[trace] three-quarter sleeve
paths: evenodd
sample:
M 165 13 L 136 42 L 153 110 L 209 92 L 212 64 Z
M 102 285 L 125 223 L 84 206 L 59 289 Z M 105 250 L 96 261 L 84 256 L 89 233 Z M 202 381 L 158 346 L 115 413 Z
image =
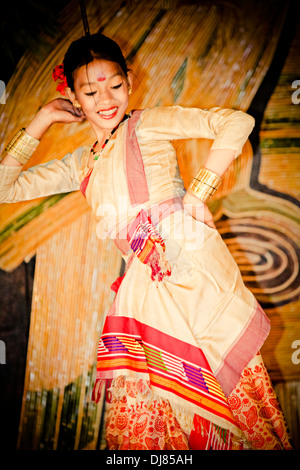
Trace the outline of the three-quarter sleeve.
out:
M 217 107 L 206 110 L 195 108 L 189 108 L 178 106 L 168 107 L 146 109 L 142 114 L 141 118 L 136 130 L 138 138 L 150 140 L 170 140 L 196 138 L 204 138 L 214 140 L 211 149 L 229 149 L 235 151 L 235 157 L 241 154 L 244 145 L 253 129 L 255 122 L 254 118 L 245 112 Z
M 23 171 L 21 166 L 9 166 L 0 164 L 0 203 L 10 203 L 29 200 L 54 194 L 71 192 L 80 189 L 79 172 L 82 166 L 82 157 L 83 148 L 79 148 L 75 152 L 66 154 L 62 160 L 52 160 L 46 163 L 40 164 Z

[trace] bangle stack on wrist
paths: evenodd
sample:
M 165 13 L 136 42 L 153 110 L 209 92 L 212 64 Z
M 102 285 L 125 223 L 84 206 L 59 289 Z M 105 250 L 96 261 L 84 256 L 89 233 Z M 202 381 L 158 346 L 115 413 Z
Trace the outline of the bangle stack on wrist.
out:
M 21 129 L 5 148 L 5 152 L 14 158 L 23 165 L 27 162 L 34 152 L 39 144 L 39 140 L 32 137 L 26 132 L 24 128 Z
M 216 191 L 221 184 L 222 178 L 217 175 L 211 171 L 205 168 L 202 168 L 193 180 L 188 189 L 197 197 L 205 203 L 208 201 L 211 196 L 213 196 Z

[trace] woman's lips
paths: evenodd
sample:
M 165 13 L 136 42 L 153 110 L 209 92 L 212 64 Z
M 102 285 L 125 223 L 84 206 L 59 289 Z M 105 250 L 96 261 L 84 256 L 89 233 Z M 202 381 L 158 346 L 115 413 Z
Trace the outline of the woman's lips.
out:
M 118 108 L 116 107 L 112 107 L 114 108 L 111 108 L 99 111 L 98 113 L 101 118 L 106 119 L 111 119 L 115 117 L 118 111 Z

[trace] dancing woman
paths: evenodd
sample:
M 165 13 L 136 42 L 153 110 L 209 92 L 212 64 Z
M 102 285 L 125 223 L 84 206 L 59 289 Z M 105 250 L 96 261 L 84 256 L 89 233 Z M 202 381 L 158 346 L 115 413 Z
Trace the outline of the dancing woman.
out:
M 106 317 L 98 348 L 96 381 L 92 397 L 96 402 L 105 392 L 105 436 L 108 449 L 292 449 L 282 412 L 259 351 L 269 332 L 269 320 L 251 292 L 245 287 L 239 269 L 214 225 L 213 217 L 206 204 L 217 189 L 227 168 L 240 153 L 254 125 L 254 119 L 244 112 L 218 108 L 207 110 L 177 106 L 128 111 L 133 79 L 120 48 L 114 41 L 99 33 L 85 36 L 70 45 L 62 65 L 55 69 L 53 78 L 59 81 L 58 90 L 67 97 L 56 99 L 43 106 L 26 128 L 21 130 L 6 147 L 0 166 L 0 201 L 10 203 L 60 193 L 81 190 L 91 208 L 97 222 L 96 229 L 98 237 L 111 237 L 121 251 L 126 264 L 125 274 L 114 283 L 115 299 Z M 51 125 L 58 122 L 72 123 L 87 120 L 95 133 L 95 142 L 88 147 L 80 147 L 60 160 L 53 160 L 22 172 L 22 166 L 28 160 Z M 205 138 L 214 140 L 204 166 L 199 171 L 186 192 L 180 177 L 173 139 Z

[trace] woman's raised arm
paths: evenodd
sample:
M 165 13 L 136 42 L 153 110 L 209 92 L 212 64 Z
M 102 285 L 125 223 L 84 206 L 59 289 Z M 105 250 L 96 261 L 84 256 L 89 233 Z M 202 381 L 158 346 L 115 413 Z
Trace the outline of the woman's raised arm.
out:
M 22 132 L 19 132 L 6 147 L 1 162 L 2 165 L 11 166 L 23 166 L 26 161 L 30 158 L 37 146 L 39 141 L 52 124 L 57 123 L 67 123 L 80 122 L 84 120 L 85 116 L 81 110 L 74 107 L 69 100 L 58 98 L 48 103 L 39 110 L 33 119 Z

